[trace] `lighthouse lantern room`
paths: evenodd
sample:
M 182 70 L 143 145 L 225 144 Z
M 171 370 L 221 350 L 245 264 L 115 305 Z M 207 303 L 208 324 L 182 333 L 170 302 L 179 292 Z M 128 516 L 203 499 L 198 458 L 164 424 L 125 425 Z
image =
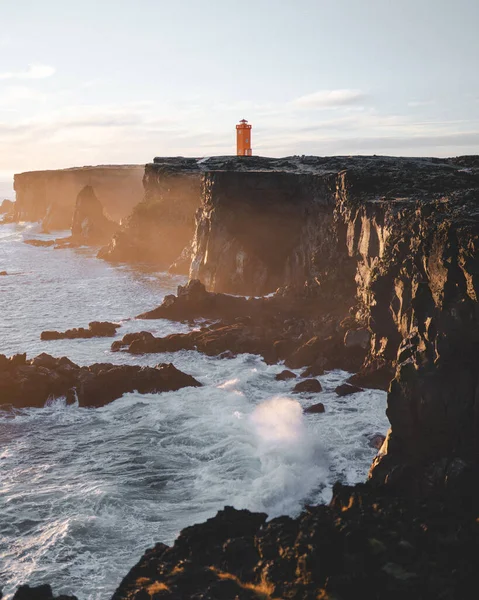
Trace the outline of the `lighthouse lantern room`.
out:
M 248 124 L 247 120 L 243 119 L 240 123 L 236 125 L 237 135 L 237 156 L 252 156 L 251 135 L 252 125 Z

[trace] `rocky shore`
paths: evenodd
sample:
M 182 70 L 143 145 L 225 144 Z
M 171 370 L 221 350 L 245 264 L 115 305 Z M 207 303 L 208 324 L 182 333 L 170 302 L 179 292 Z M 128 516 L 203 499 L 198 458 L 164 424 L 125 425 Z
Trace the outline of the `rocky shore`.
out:
M 86 367 L 80 367 L 66 357 L 56 358 L 44 353 L 28 361 L 25 353 L 8 357 L 0 354 L 0 405 L 11 405 L 16 408 L 31 407 L 43 407 L 47 401 L 64 397 L 67 403 L 78 401 L 79 405 L 85 407 L 95 407 L 102 406 L 119 398 L 125 393 L 136 391 L 140 393 L 153 393 L 173 391 L 186 387 L 197 387 L 201 385 L 196 379 L 178 370 L 171 364 L 160 364 L 153 368 L 125 365 L 120 366 L 107 363 L 99 363 Z
M 309 507 L 296 520 L 285 517 L 266 522 L 266 516 L 227 508 L 206 523 L 185 529 L 170 549 L 161 543 L 147 552 L 119 586 L 113 598 L 199 598 L 289 598 L 293 599 L 412 598 L 465 599 L 477 587 L 477 491 L 479 487 L 479 383 L 477 367 L 479 356 L 479 158 L 434 159 L 377 157 L 294 157 L 283 159 L 216 157 L 203 161 L 192 159 L 157 159 L 145 169 L 146 198 L 100 256 L 113 260 L 144 260 L 154 247 L 154 262 L 166 266 L 182 255 L 181 271 L 187 264 L 192 281 L 139 319 L 206 320 L 197 331 L 158 338 L 147 332 L 128 334 L 111 349 L 136 354 L 194 349 L 220 357 L 248 351 L 293 369 L 304 368 L 302 385 L 326 370 L 340 368 L 356 372 L 349 384 L 388 389 L 387 414 L 392 427 L 372 466 L 368 483 L 351 489 L 337 486 L 330 506 Z M 21 399 L 34 377 L 36 390 L 41 367 L 22 358 L 0 359 L 1 381 Z M 104 369 L 109 382 L 111 366 L 75 367 L 75 382 L 95 380 Z M 57 374 L 61 365 L 56 362 L 51 372 Z

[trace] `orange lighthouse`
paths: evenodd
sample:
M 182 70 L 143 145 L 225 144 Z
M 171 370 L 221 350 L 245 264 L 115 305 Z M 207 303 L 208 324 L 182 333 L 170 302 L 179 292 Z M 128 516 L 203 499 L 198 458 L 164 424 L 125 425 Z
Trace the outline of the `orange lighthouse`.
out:
M 242 156 L 252 156 L 251 139 L 251 134 L 252 126 L 244 119 L 236 126 L 237 134 L 237 155 Z

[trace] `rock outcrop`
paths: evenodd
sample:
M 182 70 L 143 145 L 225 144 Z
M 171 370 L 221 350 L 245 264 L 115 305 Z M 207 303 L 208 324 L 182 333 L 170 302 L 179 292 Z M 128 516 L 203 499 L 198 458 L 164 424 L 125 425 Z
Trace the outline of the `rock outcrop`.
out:
M 77 244 L 99 245 L 110 239 L 113 233 L 118 229 L 118 225 L 109 219 L 104 214 L 103 207 L 94 190 L 91 186 L 85 186 L 79 193 L 76 201 L 71 230 L 72 234 L 72 243 Z
M 77 328 L 69 329 L 63 332 L 53 330 L 47 331 L 43 331 L 41 334 L 41 340 L 46 341 L 65 339 L 87 339 L 95 337 L 112 337 L 116 334 L 116 330 L 122 325 L 108 322 L 99 322 L 95 321 L 90 323 L 88 329 L 84 328 Z
M 128 365 L 115 365 L 107 363 L 99 363 L 84 367 L 80 367 L 65 357 L 56 358 L 44 353 L 28 361 L 25 354 L 16 355 L 9 358 L 0 354 L 0 405 L 7 404 L 20 408 L 25 407 L 43 407 L 48 400 L 63 397 L 70 403 L 77 400 L 80 406 L 89 407 L 102 406 L 119 398 L 126 392 L 152 393 L 173 391 L 186 387 L 197 387 L 201 385 L 197 380 L 175 368 L 172 364 L 160 364 L 153 368 Z
M 345 319 L 349 301 L 343 302 L 329 296 L 327 289 L 314 284 L 293 289 L 283 288 L 271 297 L 249 299 L 206 291 L 205 287 L 197 280 L 191 280 L 187 285 L 178 287 L 177 296 L 168 295 L 161 306 L 138 317 L 147 319 L 160 318 L 183 321 L 204 318 L 214 322 L 184 334 L 173 334 L 160 339 L 147 331 L 128 334 L 121 340 L 115 341 L 112 346 L 113 351 L 123 350 L 135 354 L 178 351 L 182 349 L 197 350 L 208 355 L 221 356 L 225 353 L 245 353 L 260 354 L 269 364 L 284 360 L 289 368 L 315 367 L 318 375 L 329 369 L 341 368 L 352 371 L 359 369 L 366 355 L 366 349 L 361 347 L 346 347 L 344 341 L 347 330 L 351 325 L 351 319 Z
M 453 159 L 418 159 L 375 157 L 294 157 L 290 159 L 259 159 L 248 172 L 237 171 L 233 160 L 231 168 L 203 174 L 203 203 L 198 215 L 191 274 L 203 279 L 209 290 L 248 294 L 271 292 L 278 285 L 315 281 L 325 296 L 347 304 L 354 323 L 343 345 L 369 348 L 362 371 L 349 382 L 359 386 L 387 387 L 394 377 L 388 399 L 388 415 L 393 429 L 371 475 L 376 482 L 401 482 L 418 491 L 431 487 L 434 479 L 441 487 L 448 480 L 479 469 L 477 442 L 479 438 L 479 383 L 475 366 L 479 358 L 478 282 L 479 268 L 479 160 L 476 156 Z M 309 365 L 325 341 L 310 339 L 285 361 L 289 368 Z M 316 367 L 321 373 L 321 360 Z
M 168 600 L 190 599 L 215 600 L 221 599 L 256 600 L 262 599 L 329 600 L 356 600 L 361 598 L 401 600 L 408 598 L 422 600 L 437 598 L 456 600 L 473 597 L 479 584 L 478 570 L 479 530 L 476 522 L 477 512 L 471 507 L 448 501 L 411 502 L 379 493 L 364 485 L 349 488 L 336 485 L 331 506 L 308 507 L 298 518 L 278 517 L 266 523 L 266 515 L 228 507 L 204 523 L 183 529 L 172 547 L 160 543 L 148 550 L 123 580 L 111 600 L 138 600 L 149 597 Z
M 0 214 L 6 214 L 13 213 L 15 205 L 16 204 L 12 201 L 7 199 L 5 199 L 1 202 L 0 207 Z
M 188 273 L 190 263 L 191 245 L 195 229 L 195 214 L 200 204 L 200 189 L 199 170 L 195 159 L 179 159 L 155 159 L 154 163 L 146 165 L 144 179 L 144 198 L 134 209 L 122 228 L 100 252 L 98 257 L 115 262 L 144 262 L 167 268 L 176 261 L 175 273 Z
M 0 223 L 4 224 L 12 222 L 14 219 L 15 202 L 8 199 L 4 199 L 0 205 L 0 213 L 1 217 L 0 219 Z
M 117 166 L 106 166 L 84 167 L 60 170 L 28 172 L 14 175 L 14 185 L 17 200 L 15 204 L 14 217 L 15 221 L 42 221 L 44 230 L 49 231 L 60 229 L 67 229 L 71 227 L 76 200 L 79 193 L 85 186 L 92 186 L 108 217 L 118 222 L 125 218 L 143 197 L 142 181 L 145 167 L 141 165 L 119 165 Z

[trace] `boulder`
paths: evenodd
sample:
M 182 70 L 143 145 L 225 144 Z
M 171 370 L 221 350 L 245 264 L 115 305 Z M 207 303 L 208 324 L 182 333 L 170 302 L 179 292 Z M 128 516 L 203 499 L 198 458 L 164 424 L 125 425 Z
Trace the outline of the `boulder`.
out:
M 336 394 L 340 397 L 342 397 L 360 392 L 364 391 L 363 389 L 357 386 L 352 385 L 345 383 L 346 384 L 342 384 L 335 389 Z
M 316 414 L 323 413 L 325 412 L 325 408 L 323 403 L 318 403 L 305 408 L 303 412 L 307 414 Z
M 320 382 L 316 379 L 306 379 L 296 384 L 293 389 L 293 393 L 318 393 L 322 391 L 322 387 Z
M 283 370 L 283 371 L 275 375 L 275 380 L 280 381 L 285 381 L 287 380 L 296 378 L 296 375 L 292 372 L 288 370 Z
M 385 439 L 386 441 L 386 436 L 382 434 L 378 433 L 375 434 L 369 437 L 368 444 L 371 448 L 374 448 L 378 450 L 383 446 Z

